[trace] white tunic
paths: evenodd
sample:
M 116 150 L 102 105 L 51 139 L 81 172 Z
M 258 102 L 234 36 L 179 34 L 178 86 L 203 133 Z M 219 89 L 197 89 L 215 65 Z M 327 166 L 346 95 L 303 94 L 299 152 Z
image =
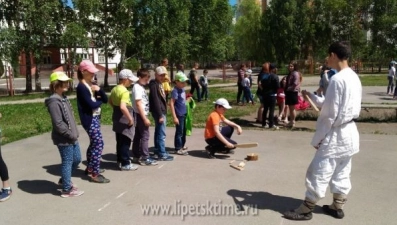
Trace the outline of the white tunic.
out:
M 317 121 L 315 133 L 311 143 L 315 147 L 319 147 L 316 155 L 336 158 L 351 156 L 359 152 L 359 134 L 356 125 L 352 120 L 358 118 L 361 110 L 362 88 L 358 75 L 350 68 L 345 68 L 333 76 L 330 81 L 327 91 L 327 95 L 324 97 L 319 97 L 313 94 L 310 94 L 311 99 L 321 108 L 321 111 Z

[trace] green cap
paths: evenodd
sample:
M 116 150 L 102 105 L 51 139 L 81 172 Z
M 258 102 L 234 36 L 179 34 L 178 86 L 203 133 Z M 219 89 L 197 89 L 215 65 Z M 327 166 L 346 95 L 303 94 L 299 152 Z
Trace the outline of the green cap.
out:
M 186 82 L 188 79 L 184 73 L 182 72 L 178 72 L 176 75 L 175 80 L 181 82 Z
M 72 79 L 67 76 L 64 72 L 58 71 L 57 72 L 53 72 L 50 76 L 50 82 L 57 81 L 57 80 L 60 81 L 71 81 Z

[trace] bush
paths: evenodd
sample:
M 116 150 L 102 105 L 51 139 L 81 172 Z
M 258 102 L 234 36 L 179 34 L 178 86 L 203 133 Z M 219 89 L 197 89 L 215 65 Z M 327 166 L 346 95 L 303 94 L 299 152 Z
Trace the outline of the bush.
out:
M 138 71 L 136 70 L 140 69 L 140 63 L 137 59 L 133 58 L 129 59 L 129 60 L 125 62 L 125 66 L 123 66 L 127 69 L 129 69 L 133 71 Z

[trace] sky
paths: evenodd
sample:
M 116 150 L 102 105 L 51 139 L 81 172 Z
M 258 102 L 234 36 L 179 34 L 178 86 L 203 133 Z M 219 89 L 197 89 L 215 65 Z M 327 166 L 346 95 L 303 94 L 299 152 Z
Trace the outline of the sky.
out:
M 237 2 L 237 0 L 229 0 L 229 4 L 231 5 L 235 5 Z

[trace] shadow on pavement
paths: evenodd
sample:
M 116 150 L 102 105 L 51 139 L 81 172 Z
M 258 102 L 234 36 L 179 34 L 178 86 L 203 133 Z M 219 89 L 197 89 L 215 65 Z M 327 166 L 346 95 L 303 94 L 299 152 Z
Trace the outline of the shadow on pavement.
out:
M 51 165 L 43 166 L 43 167 L 46 171 L 46 172 L 50 174 L 58 177 L 59 179 L 61 176 L 61 164 L 53 164 L 55 165 Z M 76 170 L 72 172 L 72 177 L 78 177 L 82 179 L 83 180 L 89 180 L 88 176 L 86 174 L 85 176 L 84 170 L 77 168 Z
M 57 190 L 62 188 L 61 187 L 55 183 L 50 181 L 44 180 L 23 180 L 17 182 L 18 186 L 19 189 L 28 193 L 35 194 L 48 194 L 59 195 L 60 192 Z
M 233 119 L 229 119 L 232 121 L 237 124 L 238 124 L 243 127 L 261 127 L 257 125 L 255 121 L 249 121 L 244 119 L 236 118 L 231 118 Z
M 117 155 L 114 153 L 106 153 L 108 154 L 103 154 L 101 157 L 103 160 L 115 162 L 117 161 Z
M 274 195 L 270 193 L 266 192 L 255 192 L 243 191 L 232 189 L 226 193 L 232 197 L 235 203 L 241 211 L 246 211 L 245 207 L 258 208 L 256 209 L 264 210 L 268 209 L 277 212 L 281 214 L 289 210 L 297 208 L 301 204 L 303 200 L 301 199 L 297 199 L 290 197 Z M 315 210 L 314 208 L 314 213 L 323 214 L 322 210 L 320 206 L 316 205 Z
M 190 156 L 195 157 L 201 158 L 205 158 L 208 159 L 208 155 L 206 151 L 204 150 L 189 150 L 188 152 Z M 229 155 L 216 153 L 215 156 L 218 159 L 227 159 L 231 157 Z

